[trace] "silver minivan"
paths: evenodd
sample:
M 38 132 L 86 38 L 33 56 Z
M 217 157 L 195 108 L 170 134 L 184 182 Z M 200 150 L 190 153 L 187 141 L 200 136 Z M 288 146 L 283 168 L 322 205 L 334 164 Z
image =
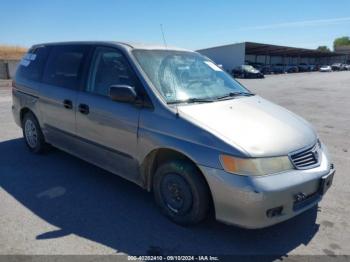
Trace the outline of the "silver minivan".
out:
M 269 226 L 288 219 L 316 205 L 331 185 L 335 170 L 329 159 L 326 147 L 320 140 L 310 124 L 295 114 L 252 93 L 235 80 L 212 61 L 196 52 L 175 48 L 115 42 L 66 42 L 34 45 L 21 60 L 14 83 L 12 111 L 16 122 L 22 129 L 25 141 L 30 151 L 37 153 L 43 153 L 52 145 L 133 182 L 154 194 L 155 201 L 166 216 L 176 223 L 186 225 L 198 223 L 206 218 L 211 210 L 218 221 L 248 228 L 260 228 Z

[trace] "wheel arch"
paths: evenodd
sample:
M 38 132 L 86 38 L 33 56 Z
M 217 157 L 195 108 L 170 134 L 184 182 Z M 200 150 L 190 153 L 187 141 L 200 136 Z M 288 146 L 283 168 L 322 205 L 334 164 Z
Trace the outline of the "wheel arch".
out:
M 207 187 L 209 192 L 210 206 L 210 210 L 212 210 L 215 215 L 215 207 L 213 201 L 213 196 L 210 187 L 206 178 L 194 160 L 190 157 L 184 153 L 178 150 L 170 148 L 157 148 L 148 153 L 144 159 L 141 165 L 141 172 L 143 180 L 143 186 L 147 191 L 152 192 L 153 175 L 155 174 L 157 168 L 162 164 L 169 160 L 174 159 L 180 159 L 186 160 L 193 164 L 197 168 L 198 172 L 202 177 Z
M 179 151 L 174 149 L 168 148 L 157 148 L 148 153 L 144 159 L 141 165 L 141 172 L 143 177 L 144 185 L 144 186 L 147 191 L 151 191 L 152 189 L 152 177 L 158 167 L 162 164 L 169 160 L 174 159 L 179 159 L 188 160 L 194 164 L 196 163 L 192 160 L 192 159 L 182 152 Z
M 186 154 L 178 150 L 169 148 L 157 148 L 148 153 L 144 159 L 141 165 L 141 171 L 143 178 L 144 186 L 147 191 L 152 191 L 152 178 L 158 167 L 162 164 L 172 159 L 179 159 L 186 160 L 192 163 L 197 169 L 202 176 L 208 187 L 210 192 L 209 184 L 206 179 L 201 170 L 193 159 Z
M 35 118 L 37 118 L 34 113 L 31 109 L 27 107 L 24 107 L 20 109 L 20 122 L 22 127 L 23 117 L 24 119 L 24 117 L 27 113 L 31 113 L 33 114 Z

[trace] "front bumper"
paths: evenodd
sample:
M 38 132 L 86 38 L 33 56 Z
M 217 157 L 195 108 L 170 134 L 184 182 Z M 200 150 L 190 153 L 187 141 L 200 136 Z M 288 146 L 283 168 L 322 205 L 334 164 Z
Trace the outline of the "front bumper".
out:
M 201 166 L 200 167 L 209 185 L 212 195 L 215 208 L 216 219 L 222 222 L 248 228 L 260 228 L 267 227 L 291 218 L 316 205 L 322 198 L 320 191 L 320 186 L 322 177 L 333 176 L 335 171 L 328 159 L 327 149 L 323 145 L 321 163 L 318 167 L 306 170 L 294 170 L 272 175 L 253 177 L 236 175 L 228 173 L 222 170 Z M 283 206 L 282 213 L 271 217 L 267 216 L 268 210 Z M 296 201 L 297 196 L 304 196 L 303 200 Z

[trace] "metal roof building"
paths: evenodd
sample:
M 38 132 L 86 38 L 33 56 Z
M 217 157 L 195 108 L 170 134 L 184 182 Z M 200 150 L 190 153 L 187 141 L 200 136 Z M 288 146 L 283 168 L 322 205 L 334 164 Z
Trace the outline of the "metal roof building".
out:
M 222 64 L 225 70 L 231 70 L 237 66 L 248 63 L 259 63 L 268 65 L 281 64 L 287 65 L 290 64 L 298 64 L 302 63 L 311 64 L 331 64 L 335 62 L 345 62 L 347 55 L 339 52 L 333 52 L 321 51 L 313 49 L 299 48 L 259 43 L 251 42 L 242 42 L 244 43 L 239 43 L 220 46 L 197 50 L 200 53 L 208 57 L 217 63 Z
M 350 47 L 349 45 L 347 46 L 339 46 L 335 47 L 335 51 L 341 53 L 346 54 L 346 61 L 347 59 L 346 63 L 349 64 L 350 64 Z

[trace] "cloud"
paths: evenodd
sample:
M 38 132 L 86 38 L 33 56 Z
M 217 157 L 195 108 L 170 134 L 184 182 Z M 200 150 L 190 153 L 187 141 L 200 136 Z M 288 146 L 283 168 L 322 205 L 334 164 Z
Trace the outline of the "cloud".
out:
M 326 19 L 312 20 L 308 20 L 292 22 L 281 23 L 265 25 L 254 26 L 242 27 L 239 29 L 244 30 L 258 30 L 271 29 L 286 28 L 297 27 L 318 26 L 322 26 L 333 25 L 350 23 L 350 17 L 343 17 L 341 18 L 332 18 Z

